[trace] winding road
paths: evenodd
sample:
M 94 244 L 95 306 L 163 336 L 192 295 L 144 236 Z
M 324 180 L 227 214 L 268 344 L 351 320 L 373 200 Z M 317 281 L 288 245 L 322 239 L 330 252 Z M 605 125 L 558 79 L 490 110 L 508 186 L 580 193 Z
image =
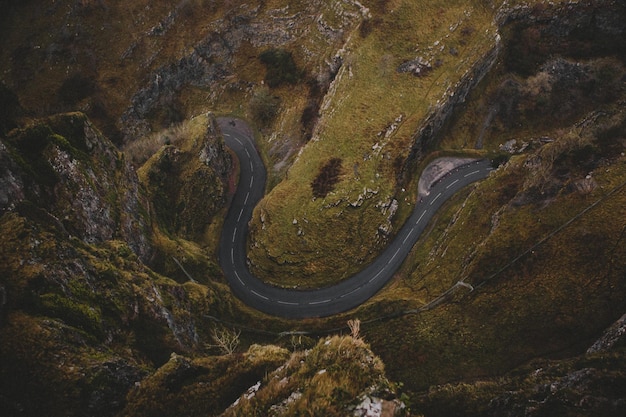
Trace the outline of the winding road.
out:
M 492 168 L 488 160 L 476 161 L 457 168 L 433 185 L 429 194 L 417 203 L 413 212 L 394 239 L 372 263 L 351 277 L 335 285 L 315 290 L 302 290 L 279 288 L 264 283 L 248 271 L 246 248 L 248 226 L 254 208 L 265 192 L 266 171 L 248 129 L 242 128 L 245 122 L 226 123 L 222 120 L 220 124 L 226 144 L 238 157 L 240 164 L 240 174 L 239 183 L 223 226 L 219 251 L 219 262 L 234 294 L 249 306 L 271 315 L 292 319 L 329 316 L 354 308 L 372 297 L 392 278 L 433 216 L 446 200 L 462 188 L 473 182 L 487 177 Z

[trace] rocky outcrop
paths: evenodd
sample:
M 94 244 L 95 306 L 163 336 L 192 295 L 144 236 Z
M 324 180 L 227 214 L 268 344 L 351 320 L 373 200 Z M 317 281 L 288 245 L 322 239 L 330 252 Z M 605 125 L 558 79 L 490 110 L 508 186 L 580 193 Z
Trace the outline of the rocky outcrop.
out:
M 440 137 L 440 132 L 459 104 L 463 103 L 469 93 L 491 69 L 497 60 L 502 60 L 511 71 L 526 75 L 530 75 L 554 55 L 581 57 L 591 57 L 616 55 L 623 54 L 626 49 L 626 24 L 626 7 L 623 3 L 612 0 L 590 0 L 592 1 L 571 2 L 561 6 L 535 7 L 520 5 L 511 8 L 506 2 L 495 17 L 496 22 L 504 36 L 496 35 L 493 48 L 486 53 L 435 106 L 414 136 L 413 145 L 403 168 L 399 175 L 398 182 L 402 185 L 417 160 L 419 162 Z M 563 59 L 553 59 L 546 72 L 563 73 Z M 407 62 L 401 68 L 406 69 L 421 68 L 416 64 L 422 61 L 417 60 L 412 64 Z M 529 43 L 534 38 L 542 40 L 534 44 Z
M 328 7 L 324 2 L 314 1 L 291 8 L 303 10 L 294 11 L 288 6 L 278 9 L 265 10 L 265 7 L 245 4 L 232 8 L 223 18 L 211 23 L 212 31 L 193 47 L 193 51 L 173 63 L 160 67 L 147 77 L 148 81 L 131 99 L 131 104 L 121 117 L 120 121 L 126 141 L 131 141 L 150 132 L 150 113 L 158 107 L 168 107 L 174 105 L 178 94 L 185 87 L 195 87 L 219 91 L 227 84 L 232 88 L 247 90 L 253 85 L 243 81 L 233 81 L 236 77 L 234 65 L 242 45 L 247 44 L 257 49 L 286 47 L 313 30 L 317 31 L 317 35 L 326 43 L 331 44 L 338 42 L 345 33 L 369 11 L 358 2 L 348 1 L 334 4 L 331 11 L 335 18 L 333 24 L 327 23 L 320 9 Z M 317 77 L 324 78 L 336 71 L 337 61 L 327 63 L 327 68 L 320 68 Z M 170 15 L 154 30 L 158 33 L 172 25 L 172 20 L 177 18 L 175 13 Z M 314 56 L 317 52 L 310 49 L 305 49 L 305 59 L 315 61 Z M 133 47 L 125 58 L 131 58 Z
M 626 314 L 625 314 L 604 332 L 604 333 L 587 351 L 588 354 L 602 352 L 607 352 L 618 349 L 621 346 L 626 346 Z
M 141 260 L 148 260 L 151 255 L 150 233 L 149 229 L 150 219 L 143 213 L 147 213 L 147 201 L 140 191 L 137 176 L 132 168 L 111 142 L 102 136 L 82 113 L 74 113 L 52 117 L 27 128 L 13 132 L 4 143 L 0 143 L 0 158 L 3 162 L 0 171 L 0 182 L 3 186 L 0 195 L 0 213 L 17 210 L 25 211 L 31 206 L 42 212 L 68 235 L 77 237 L 87 243 L 99 243 L 113 239 L 125 240 Z
M 362 339 L 336 336 L 321 340 L 313 349 L 294 353 L 289 360 L 254 384 L 225 411 L 221 416 L 251 415 L 255 412 L 264 415 L 282 416 L 299 415 L 315 410 L 318 415 L 339 416 L 400 416 L 406 414 L 404 404 L 397 399 L 394 389 L 385 376 L 383 364 Z
M 6 145 L 0 140 L 0 212 L 15 209 L 16 205 L 25 199 L 24 188 L 24 184 L 22 178 L 23 174 L 16 162 L 12 158 Z
M 226 148 L 215 118 L 210 114 L 195 118 L 191 123 L 195 125 L 201 125 L 200 134 L 189 131 L 180 145 L 167 145 L 146 162 L 146 164 L 138 171 L 148 193 L 158 220 L 162 227 L 169 232 L 191 240 L 199 239 L 212 222 L 215 215 L 226 204 L 228 179 L 232 168 L 232 159 Z
M 134 170 L 119 151 L 97 131 L 83 114 L 71 113 L 52 117 L 15 132 L 0 142 L 0 236 L 0 345 L 0 409 L 11 415 L 44 415 L 57 416 L 80 415 L 114 416 L 124 408 L 128 392 L 154 369 L 166 362 L 172 352 L 191 354 L 202 350 L 208 338 L 206 329 L 200 325 L 203 315 L 215 308 L 230 309 L 227 290 L 217 285 L 201 286 L 194 282 L 183 285 L 157 274 L 145 265 L 157 254 L 162 256 L 163 248 L 153 242 L 154 219 L 145 193 Z M 189 170 L 192 181 L 174 183 L 191 204 L 198 200 L 197 212 L 205 213 L 203 180 L 221 190 L 230 172 L 230 157 L 223 147 L 214 119 L 206 119 L 201 135 L 192 139 L 192 152 L 180 151 L 186 162 L 175 169 Z M 174 249 L 180 258 L 192 257 L 188 248 L 179 246 Z M 208 196 L 222 202 L 225 196 L 212 194 Z
M 548 414 L 565 414 L 575 416 L 598 415 L 619 415 L 626 406 L 626 399 L 618 387 L 623 386 L 626 381 L 623 364 L 624 350 L 624 337 L 626 326 L 626 315 L 624 315 L 604 332 L 602 336 L 581 357 L 554 363 L 547 363 L 545 367 L 536 368 L 532 374 L 526 376 L 530 384 L 515 391 L 507 391 L 492 399 L 488 404 L 489 415 L 526 416 L 540 416 Z
M 625 4 L 617 0 L 585 0 L 583 1 L 570 1 L 561 5 L 539 6 L 533 6 L 525 4 L 518 4 L 514 6 L 505 3 L 498 12 L 496 19 L 497 24 L 501 27 L 514 23 L 521 23 L 528 26 L 534 26 L 541 29 L 546 36 L 564 39 L 587 33 L 587 39 L 591 33 L 594 36 L 615 36 L 611 45 L 605 45 L 610 49 L 614 49 L 616 43 L 623 43 L 624 39 L 619 37 L 624 33 L 623 15 L 626 11 Z
M 414 60 L 407 61 L 400 65 L 397 69 L 397 73 L 410 73 L 415 76 L 420 77 L 426 76 L 433 69 L 432 65 L 429 61 L 422 57 L 419 57 Z
M 447 91 L 444 97 L 435 104 L 434 108 L 426 118 L 419 129 L 414 136 L 413 144 L 403 167 L 398 176 L 397 180 L 399 184 L 403 184 L 408 180 L 408 176 L 417 162 L 421 161 L 428 151 L 435 143 L 439 139 L 441 129 L 450 118 L 456 109 L 458 105 L 464 102 L 468 95 L 491 69 L 496 61 L 501 50 L 501 38 L 497 34 L 494 42 L 494 46 L 479 60 L 475 63 L 471 69 L 457 82 L 455 86 Z
M 252 345 L 248 350 L 240 354 L 234 354 L 215 357 L 198 357 L 193 359 L 180 355 L 172 354 L 168 361 L 155 372 L 135 387 L 129 394 L 129 401 L 123 412 L 124 416 L 142 416 L 157 415 L 165 417 L 170 416 L 195 415 L 216 416 L 229 406 L 246 388 L 278 367 L 288 359 L 289 353 L 286 349 L 271 345 L 267 346 Z
M 426 415 L 434 417 L 442 417 L 451 415 L 480 416 L 534 417 L 550 415 L 564 415 L 577 417 L 594 416 L 619 416 L 626 405 L 626 400 L 622 388 L 626 382 L 626 375 L 624 343 L 624 316 L 615 323 L 582 355 L 560 360 L 544 360 L 538 359 L 513 371 L 509 374 L 499 378 L 478 381 L 473 383 L 451 384 L 433 387 L 428 394 L 419 395 L 414 404 L 415 408 Z

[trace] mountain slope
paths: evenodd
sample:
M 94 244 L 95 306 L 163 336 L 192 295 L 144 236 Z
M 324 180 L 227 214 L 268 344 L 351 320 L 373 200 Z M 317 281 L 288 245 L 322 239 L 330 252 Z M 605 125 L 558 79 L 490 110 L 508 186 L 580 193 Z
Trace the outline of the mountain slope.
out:
M 611 349 L 586 351 L 626 309 L 626 223 L 625 8 L 623 2 L 608 0 L 570 2 L 514 1 L 271 1 L 246 3 L 191 0 L 177 3 L 108 1 L 4 2 L 0 55 L 0 312 L 0 407 L 11 415 L 159 415 L 164 408 L 178 415 L 268 413 L 291 415 L 318 410 L 342 415 L 360 412 L 359 405 L 378 407 L 400 395 L 416 415 L 616 414 L 623 406 L 624 355 L 619 326 Z M 284 321 L 253 311 L 232 296 L 217 266 L 216 251 L 222 218 L 236 179 L 236 162 L 224 147 L 210 110 L 246 118 L 257 125 L 256 137 L 270 174 L 267 198 L 257 207 L 250 239 L 250 263 L 255 272 L 283 285 L 319 286 L 343 279 L 376 255 L 408 214 L 419 189 L 417 171 L 440 156 L 488 157 L 501 166 L 487 179 L 445 204 L 392 282 L 374 298 L 353 311 L 323 320 Z M 346 320 L 361 318 L 361 339 L 325 336 L 348 331 Z

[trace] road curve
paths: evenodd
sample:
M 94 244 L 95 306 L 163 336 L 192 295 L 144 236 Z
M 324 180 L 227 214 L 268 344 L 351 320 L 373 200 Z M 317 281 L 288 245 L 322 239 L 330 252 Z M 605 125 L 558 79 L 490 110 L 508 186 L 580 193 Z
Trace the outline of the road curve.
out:
M 473 182 L 487 177 L 492 168 L 488 160 L 482 160 L 459 167 L 436 183 L 429 192 L 415 207 L 413 213 L 398 232 L 395 238 L 373 262 L 351 277 L 333 286 L 312 290 L 302 290 L 278 288 L 264 283 L 249 272 L 247 265 L 246 243 L 249 223 L 255 206 L 263 196 L 265 189 L 266 171 L 248 129 L 243 128 L 244 122 L 237 120 L 234 125 L 223 120 L 220 124 L 226 144 L 239 157 L 240 173 L 239 183 L 223 226 L 219 250 L 219 262 L 234 294 L 251 307 L 271 315 L 292 319 L 329 316 L 354 308 L 369 299 L 387 283 L 398 269 L 432 217 L 445 201 L 462 188 Z

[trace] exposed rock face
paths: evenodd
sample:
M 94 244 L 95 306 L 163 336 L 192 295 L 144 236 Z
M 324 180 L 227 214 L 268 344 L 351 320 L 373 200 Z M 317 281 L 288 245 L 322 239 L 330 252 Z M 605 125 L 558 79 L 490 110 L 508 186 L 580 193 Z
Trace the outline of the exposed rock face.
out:
M 305 7 L 295 13 L 288 6 L 278 9 L 266 10 L 264 6 L 254 6 L 243 4 L 233 8 L 221 19 L 211 23 L 212 31 L 193 47 L 193 51 L 176 62 L 159 68 L 148 77 L 149 82 L 132 97 L 132 104 L 121 117 L 121 123 L 126 142 L 146 134 L 151 130 L 148 114 L 158 106 L 171 106 L 183 87 L 196 87 L 220 90 L 224 88 L 229 77 L 236 75 L 234 65 L 241 46 L 248 43 L 255 48 L 281 48 L 299 39 L 314 26 L 324 43 L 332 44 L 338 42 L 346 32 L 369 11 L 356 1 L 338 2 L 332 6 L 337 20 L 331 24 L 326 22 L 319 8 L 326 8 L 324 3 L 316 0 L 296 7 Z M 340 60 L 336 58 L 332 62 L 328 62 L 326 68 L 320 68 L 316 75 L 319 80 L 336 74 Z M 229 87 L 246 90 L 251 87 L 245 81 Z M 175 14 L 167 19 L 157 32 L 170 25 L 172 20 L 177 18 Z M 312 58 L 316 52 L 308 49 L 305 51 L 306 59 Z
M 76 113 L 53 117 L 30 128 L 14 132 L 7 140 L 6 144 L 0 143 L 0 158 L 3 162 L 0 174 L 0 183 L 4 185 L 0 194 L 0 213 L 32 206 L 45 211 L 67 234 L 78 237 L 86 243 L 97 243 L 112 239 L 125 240 L 136 254 L 143 260 L 149 259 L 152 251 L 149 236 L 149 220 L 140 213 L 147 213 L 147 200 L 140 194 L 137 176 L 132 168 L 114 146 L 97 131 L 84 115 Z
M 588 353 L 609 352 L 607 351 L 615 350 L 621 346 L 626 345 L 626 313 L 610 327 L 604 333 L 587 351 Z
M 129 401 L 123 412 L 125 416 L 140 416 L 157 415 L 162 416 L 201 415 L 212 416 L 217 415 L 229 406 L 247 388 L 284 363 L 289 358 L 289 352 L 285 349 L 270 345 L 268 346 L 252 345 L 247 351 L 241 354 L 198 358 L 193 359 L 179 355 L 172 354 L 169 360 L 153 374 L 141 382 L 129 395 Z
M 495 40 L 494 47 L 481 59 L 476 62 L 471 70 L 464 75 L 452 91 L 452 94 L 448 94 L 441 100 L 437 102 L 434 109 L 425 120 L 422 126 L 415 135 L 413 145 L 403 168 L 399 174 L 398 183 L 403 184 L 407 179 L 406 177 L 415 163 L 423 158 L 428 151 L 439 138 L 440 130 L 449 119 L 459 104 L 463 103 L 469 93 L 483 78 L 490 70 L 496 61 L 501 49 L 501 42 L 498 35 Z
M 573 84 L 585 78 L 587 69 L 584 65 L 573 63 L 561 58 L 549 59 L 554 55 L 564 57 L 588 57 L 607 56 L 623 54 L 626 50 L 626 18 L 626 6 L 621 2 L 610 0 L 599 0 L 595 1 L 573 2 L 559 7 L 535 7 L 518 6 L 511 8 L 506 5 L 499 11 L 496 21 L 502 32 L 506 34 L 504 41 L 498 34 L 495 40 L 494 48 L 481 58 L 453 89 L 453 93 L 441 99 L 415 135 L 412 149 L 398 180 L 401 184 L 407 171 L 415 161 L 419 161 L 440 136 L 441 129 L 460 103 L 464 102 L 468 94 L 482 79 L 489 71 L 497 60 L 502 60 L 512 71 L 525 75 L 531 75 L 543 65 L 543 72 L 552 76 L 560 88 L 567 91 L 567 84 Z M 419 70 L 419 60 L 403 64 L 402 68 L 408 70 L 415 68 Z M 558 109 L 557 116 L 565 113 L 568 109 Z M 566 105 L 568 100 L 560 99 L 559 104 Z
M 81 113 L 55 116 L 13 133 L 0 141 L 0 236 L 0 340 L 0 408 L 10 415 L 85 415 L 114 416 L 124 408 L 127 393 L 155 367 L 164 363 L 172 352 L 188 353 L 197 351 L 208 336 L 197 320 L 217 303 L 228 308 L 228 300 L 221 288 L 179 284 L 150 270 L 143 261 L 149 260 L 157 250 L 152 244 L 152 226 L 148 200 L 140 186 L 137 175 L 125 158 Z M 186 153 L 190 171 L 208 174 L 193 177 L 219 187 L 230 171 L 230 159 L 219 140 L 213 118 L 209 127 L 205 126 L 193 152 Z M 193 203 L 196 196 L 205 205 L 202 185 L 195 189 L 193 180 L 190 185 L 175 183 Z M 181 260 L 188 253 L 180 248 Z
M 164 362 L 171 352 L 192 352 L 202 343 L 197 324 L 198 315 L 207 310 L 209 299 L 195 294 L 196 287 L 186 288 L 164 278 L 156 277 L 140 263 L 127 246 L 118 241 L 107 242 L 96 247 L 74 240 L 68 240 L 43 223 L 36 223 L 15 213 L 9 213 L 0 217 L 0 232 L 7 237 L 0 245 L 0 327 L 3 336 L 0 341 L 0 406 L 11 415 L 47 415 L 52 416 L 85 415 L 114 416 L 125 406 L 127 392 L 146 376 L 151 368 Z
M 221 415 L 225 417 L 230 416 L 251 415 L 255 412 L 264 415 L 282 416 L 299 415 L 315 410 L 318 415 L 339 416 L 400 416 L 404 414 L 404 405 L 397 399 L 393 388 L 385 376 L 383 364 L 379 359 L 362 340 L 349 337 L 333 337 L 321 341 L 312 349 L 302 352 L 295 352 L 287 362 L 253 385 Z
M 581 415 L 619 415 L 626 406 L 626 399 L 618 387 L 623 387 L 626 382 L 623 363 L 619 358 L 623 358 L 626 315 L 624 315 L 604 332 L 602 336 L 587 350 L 586 355 L 561 363 L 548 364 L 543 368 L 538 368 L 527 378 L 536 384 L 521 390 L 506 392 L 491 400 L 488 406 L 489 415 L 526 416 L 542 416 L 548 414 L 562 414 L 568 409 L 568 415 L 576 416 Z M 615 360 L 622 362 L 619 366 L 611 366 Z
M 207 128 L 203 140 L 203 146 L 200 152 L 199 158 L 204 164 L 213 168 L 221 181 L 225 183 L 228 179 L 231 173 L 232 167 L 232 159 L 229 153 L 226 151 L 224 142 L 221 136 L 221 131 L 217 120 L 210 113 L 207 117 Z
M 22 180 L 21 170 L 11 156 L 5 144 L 0 139 L 0 212 L 14 209 L 16 204 L 24 200 L 24 184 Z
M 443 385 L 431 389 L 429 393 L 419 397 L 414 406 L 426 415 L 435 417 L 452 415 L 479 416 L 535 417 L 551 415 L 583 416 L 620 416 L 626 405 L 623 388 L 626 383 L 626 376 L 624 343 L 624 316 L 606 330 L 584 355 L 562 360 L 537 360 L 514 371 L 510 374 L 500 378 L 485 380 L 473 383 Z
M 538 384 L 529 391 L 515 392 L 508 392 L 494 399 L 489 403 L 487 415 L 495 416 L 522 417 L 530 417 L 550 415 L 562 415 L 579 416 L 594 415 L 617 416 L 626 406 L 626 400 L 615 394 L 610 386 L 612 383 L 623 384 L 624 380 L 619 371 L 613 372 L 591 367 L 573 370 L 565 375 L 551 376 L 550 381 Z M 542 369 L 536 370 L 541 376 Z
M 432 64 L 427 60 L 422 57 L 419 57 L 414 60 L 405 62 L 397 68 L 397 72 L 402 73 L 410 73 L 416 76 L 426 76 L 432 69 Z
M 231 155 L 227 152 L 216 121 L 212 115 L 196 117 L 195 122 L 203 125 L 202 133 L 199 137 L 191 136 L 185 139 L 185 143 L 179 147 L 172 145 L 166 146 L 151 158 L 140 170 L 141 177 L 148 191 L 156 214 L 164 228 L 171 232 L 192 240 L 201 236 L 212 221 L 215 214 L 224 206 L 226 199 L 227 182 L 232 168 Z

